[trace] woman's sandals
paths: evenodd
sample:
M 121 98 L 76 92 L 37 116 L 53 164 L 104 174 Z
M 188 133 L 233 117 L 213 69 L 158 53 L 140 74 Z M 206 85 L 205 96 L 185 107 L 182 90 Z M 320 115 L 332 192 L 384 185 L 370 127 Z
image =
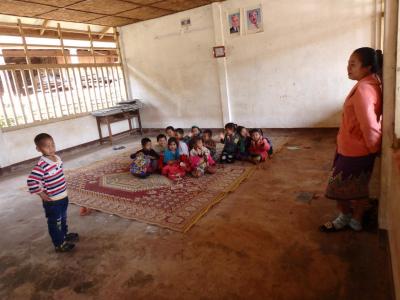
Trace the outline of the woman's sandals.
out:
M 344 227 L 339 229 L 335 228 L 333 222 L 329 221 L 319 227 L 319 230 L 322 232 L 330 233 L 335 232 L 343 231 L 347 226 Z

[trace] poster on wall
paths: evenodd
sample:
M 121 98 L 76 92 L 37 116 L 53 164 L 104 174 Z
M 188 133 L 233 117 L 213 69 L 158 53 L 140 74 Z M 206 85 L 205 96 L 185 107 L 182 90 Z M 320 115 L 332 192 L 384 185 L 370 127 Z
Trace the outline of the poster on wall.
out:
M 241 33 L 241 24 L 240 10 L 235 11 L 235 12 L 228 14 L 228 21 L 229 27 L 228 25 L 230 35 L 240 35 Z
M 245 10 L 246 16 L 246 30 L 247 34 L 249 34 L 258 33 L 263 31 L 263 21 L 261 5 L 257 7 L 249 8 Z

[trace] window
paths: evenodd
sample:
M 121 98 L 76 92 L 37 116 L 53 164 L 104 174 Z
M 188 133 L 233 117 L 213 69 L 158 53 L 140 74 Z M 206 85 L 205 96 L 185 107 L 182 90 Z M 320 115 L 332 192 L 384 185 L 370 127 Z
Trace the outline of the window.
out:
M 43 28 L 37 25 L 7 24 L 0 25 L 0 128 L 12 127 L 85 113 L 114 106 L 116 103 L 127 99 L 126 89 L 119 50 L 118 38 L 115 28 L 113 33 L 92 33 L 89 26 L 88 31 L 56 28 L 45 28 L 47 34 L 43 35 Z M 7 35 L 1 35 L 2 32 L 7 32 Z M 2 27 L 8 27 L 6 31 Z

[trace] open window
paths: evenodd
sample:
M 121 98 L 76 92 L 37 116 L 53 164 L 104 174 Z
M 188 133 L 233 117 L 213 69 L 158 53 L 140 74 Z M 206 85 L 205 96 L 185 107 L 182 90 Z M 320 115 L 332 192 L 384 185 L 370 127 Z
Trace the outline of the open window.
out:
M 87 31 L 72 29 L 62 29 L 60 25 L 56 28 L 46 27 L 45 32 L 42 26 L 25 24 L 19 23 L 0 23 L 0 128 L 9 128 L 54 119 L 60 119 L 68 116 L 82 114 L 114 106 L 116 103 L 127 99 L 127 95 L 119 48 L 118 35 L 115 28 L 110 32 L 91 32 L 89 26 Z

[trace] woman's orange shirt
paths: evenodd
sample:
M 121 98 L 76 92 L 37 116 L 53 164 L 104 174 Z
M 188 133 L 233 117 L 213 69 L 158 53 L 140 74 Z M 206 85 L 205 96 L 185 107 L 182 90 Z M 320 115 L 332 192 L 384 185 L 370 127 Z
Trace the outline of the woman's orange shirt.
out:
M 338 153 L 347 156 L 355 157 L 360 156 L 365 156 L 370 154 L 379 152 L 381 150 L 382 130 L 381 122 L 382 108 L 382 93 L 379 80 L 374 73 L 361 79 L 353 88 L 347 97 L 344 105 L 341 126 L 337 137 Z

